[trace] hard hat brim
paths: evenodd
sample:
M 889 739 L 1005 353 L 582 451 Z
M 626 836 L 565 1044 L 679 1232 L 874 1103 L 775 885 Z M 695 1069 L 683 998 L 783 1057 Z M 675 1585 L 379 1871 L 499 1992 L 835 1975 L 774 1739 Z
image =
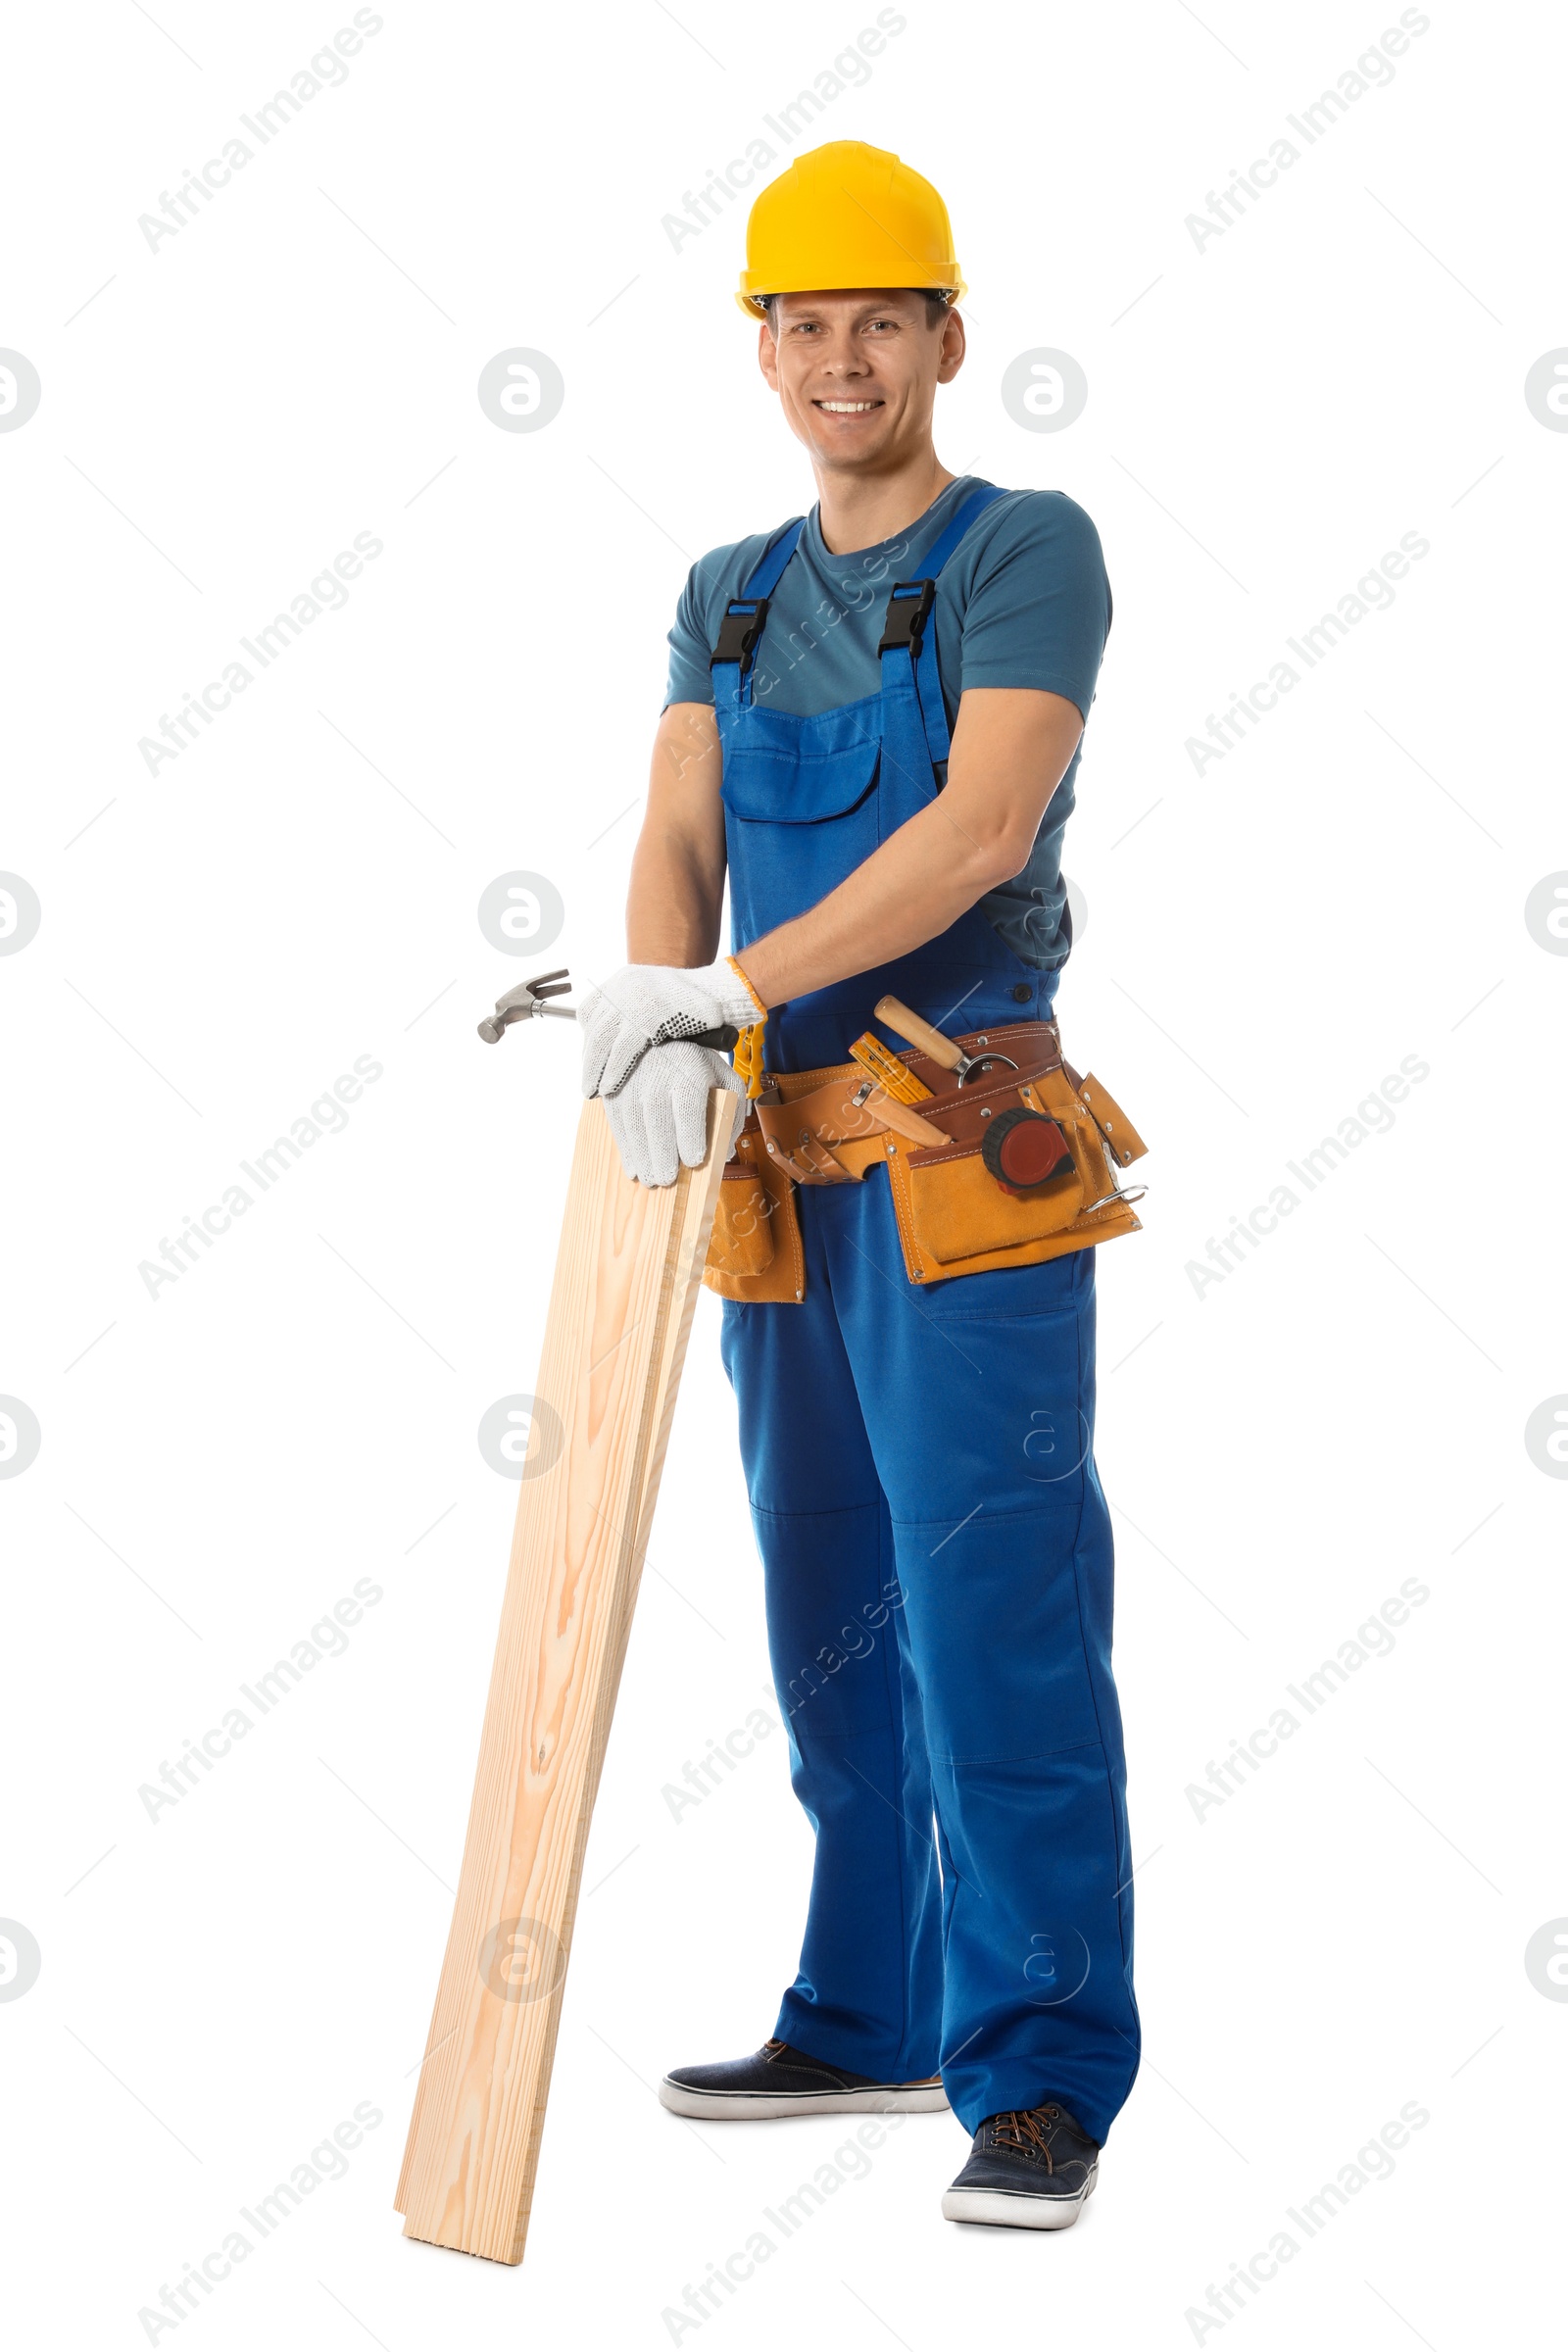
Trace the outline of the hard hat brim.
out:
M 740 286 L 735 295 L 736 306 L 750 318 L 765 318 L 765 302 L 773 296 L 786 293 L 828 293 L 886 290 L 947 293 L 954 306 L 965 296 L 967 287 L 958 270 L 955 268 L 951 270 L 935 270 L 916 281 L 911 279 L 899 284 L 889 280 L 879 287 L 828 286 L 807 279 L 794 283 L 771 281 L 765 284 L 754 282 L 750 272 L 743 272 Z

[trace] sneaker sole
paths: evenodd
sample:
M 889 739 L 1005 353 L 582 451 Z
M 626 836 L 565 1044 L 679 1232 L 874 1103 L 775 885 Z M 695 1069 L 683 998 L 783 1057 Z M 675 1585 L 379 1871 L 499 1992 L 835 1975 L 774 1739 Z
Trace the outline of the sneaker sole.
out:
M 931 2084 L 875 2086 L 815 2094 L 773 2094 L 710 2092 L 699 2090 L 666 2076 L 659 2085 L 659 2100 L 671 2113 L 707 2120 L 759 2120 L 827 2114 L 905 2114 L 947 2110 L 950 2101 L 940 2082 Z
M 1097 2166 L 1080 2196 L 1070 2199 L 1052 2199 L 1023 2192 L 950 2188 L 941 2199 L 944 2217 L 956 2222 L 1052 2230 L 1070 2228 L 1078 2219 L 1085 2201 L 1099 2183 Z

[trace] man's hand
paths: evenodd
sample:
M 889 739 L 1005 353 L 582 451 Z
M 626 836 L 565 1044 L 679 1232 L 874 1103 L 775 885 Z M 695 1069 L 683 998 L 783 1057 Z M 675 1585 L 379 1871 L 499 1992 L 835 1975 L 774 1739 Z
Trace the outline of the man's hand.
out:
M 706 1153 L 708 1096 L 715 1085 L 744 1094 L 745 1084 L 719 1051 L 683 1042 L 727 1025 L 743 1029 L 760 1017 L 750 993 L 731 963 L 722 962 L 695 969 L 654 965 L 627 965 L 588 996 L 579 1014 L 583 1050 L 582 1090 L 586 1097 L 602 1095 L 624 1169 L 632 1179 L 654 1187 L 673 1184 L 680 1164 L 700 1165 Z
M 618 1090 L 604 1095 L 605 1107 L 625 1173 L 635 1181 L 654 1188 L 674 1184 L 680 1165 L 701 1166 L 707 1152 L 707 1119 L 710 1091 L 718 1085 L 744 1095 L 745 1083 L 719 1052 L 686 1043 L 658 1044 L 645 1052 Z
M 727 1025 L 745 1029 L 761 1017 L 754 998 L 732 964 L 726 961 L 693 969 L 652 964 L 627 964 L 589 994 L 578 1012 L 582 1041 L 582 1090 L 585 1097 L 611 1096 L 623 1086 L 645 1054 L 655 1046 L 696 1037 Z

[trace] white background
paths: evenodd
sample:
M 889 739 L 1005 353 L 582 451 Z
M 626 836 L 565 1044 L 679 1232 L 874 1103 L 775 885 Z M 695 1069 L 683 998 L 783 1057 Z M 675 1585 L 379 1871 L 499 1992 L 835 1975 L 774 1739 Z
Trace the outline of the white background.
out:
M 479 1415 L 533 1381 L 575 1107 L 574 1032 L 540 1026 L 481 1050 L 475 1019 L 538 964 L 612 965 L 672 604 L 691 557 L 809 503 L 733 303 L 740 208 L 674 250 L 661 222 L 875 20 L 869 0 L 535 11 L 389 4 L 353 66 L 156 253 L 136 224 L 350 19 L 319 0 L 255 10 L 97 4 L 13 25 L 2 164 L 11 256 L 0 338 L 40 371 L 38 414 L 1 441 L 9 693 L 0 862 L 39 894 L 38 936 L 0 964 L 9 1141 L 1 1387 L 38 1416 L 39 1457 L 1 1488 L 8 1829 L 0 1909 L 38 1939 L 39 1981 L 0 2010 L 12 2325 L 24 2342 L 144 2343 L 139 2315 L 363 2101 L 383 2114 L 349 2162 L 169 2335 L 193 2346 L 668 2343 L 666 2311 L 845 2139 L 834 2121 L 689 2129 L 651 2095 L 665 2066 L 755 2047 L 793 1970 L 810 1853 L 778 1735 L 678 1822 L 661 1790 L 769 1696 L 760 1594 L 711 1298 L 703 1297 L 592 1839 L 526 2261 L 518 2272 L 407 2243 L 390 2204 L 450 1912 L 516 1490 L 479 1457 Z M 1100 524 L 1117 604 L 1066 854 L 1090 919 L 1059 998 L 1069 1054 L 1104 1076 L 1151 1141 L 1145 1233 L 1102 1253 L 1101 1467 L 1115 1514 L 1147 2061 L 1083 2226 L 1059 2239 L 952 2228 L 937 2204 L 966 2146 L 951 2118 L 915 2118 L 683 2343 L 1193 2342 L 1189 2312 L 1409 2101 L 1431 2120 L 1218 2335 L 1261 2345 L 1453 2346 L 1523 2333 L 1560 2209 L 1561 2006 L 1529 1981 L 1526 1942 L 1568 1909 L 1558 1794 L 1564 1487 L 1528 1458 L 1526 1417 L 1568 1387 L 1562 1309 L 1562 959 L 1526 930 L 1527 893 L 1567 864 L 1558 713 L 1565 438 L 1526 409 L 1526 369 L 1568 339 L 1559 235 L 1563 24 L 1543 9 L 1431 6 L 1429 29 L 1241 220 L 1199 250 L 1184 221 L 1377 39 L 1396 8 L 909 6 L 904 26 L 815 133 L 891 145 L 944 188 L 972 292 L 969 362 L 938 413 L 951 466 L 1072 493 Z M 1184 744 L 1409 531 L 1431 552 L 1238 749 L 1198 775 Z M 150 775 L 136 746 L 363 531 L 384 553 L 194 745 Z M 330 1135 L 156 1299 L 136 1270 L 363 1054 L 385 1072 Z M 156 1823 L 136 1793 L 364 1577 L 384 1596 L 310 1678 Z M 1200 1819 L 1186 1790 L 1411 1576 L 1431 1597 L 1246 1787 Z M 1199 1296 L 1187 1268 L 1407 1055 L 1431 1075 L 1242 1266 Z M 567 908 L 559 943 L 519 962 L 480 935 L 479 893 L 511 868 L 547 874 Z M 474 396 L 483 364 L 514 345 L 550 354 L 567 390 L 547 430 L 498 431 Z M 1089 407 L 1056 436 L 1021 429 L 999 398 L 1006 364 L 1044 346 L 1080 361 Z

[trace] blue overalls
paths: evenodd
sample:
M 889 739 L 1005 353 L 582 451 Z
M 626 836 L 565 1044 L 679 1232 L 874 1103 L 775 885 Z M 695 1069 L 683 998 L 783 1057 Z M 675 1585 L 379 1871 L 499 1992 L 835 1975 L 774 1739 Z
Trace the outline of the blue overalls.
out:
M 723 1303 L 723 1359 L 738 1399 L 741 1446 L 765 1583 L 770 1662 L 790 1736 L 792 1783 L 817 1836 L 802 1960 L 773 2031 L 820 2060 L 886 2082 L 941 2076 L 963 2126 L 1056 2097 L 1102 2141 L 1132 2084 L 1138 2058 L 1123 1741 L 1110 1663 L 1113 1542 L 1094 1460 L 1094 1250 L 918 1287 L 906 1280 L 886 1175 L 874 1167 L 861 1181 L 797 1191 L 806 1262 L 803 1303 Z M 713 665 L 735 951 L 817 903 L 941 789 L 950 738 L 933 643 L 921 646 L 937 574 L 978 514 L 1003 492 L 985 485 L 961 506 L 914 581 L 894 588 L 880 654 L 880 694 L 805 718 L 756 705 L 750 676 L 770 597 L 804 526 L 787 524 L 727 612 Z M 771 1070 L 840 1065 L 889 991 L 952 1035 L 1048 1016 L 1055 978 L 1024 964 L 975 907 L 915 953 L 774 1009 L 763 1034 Z

